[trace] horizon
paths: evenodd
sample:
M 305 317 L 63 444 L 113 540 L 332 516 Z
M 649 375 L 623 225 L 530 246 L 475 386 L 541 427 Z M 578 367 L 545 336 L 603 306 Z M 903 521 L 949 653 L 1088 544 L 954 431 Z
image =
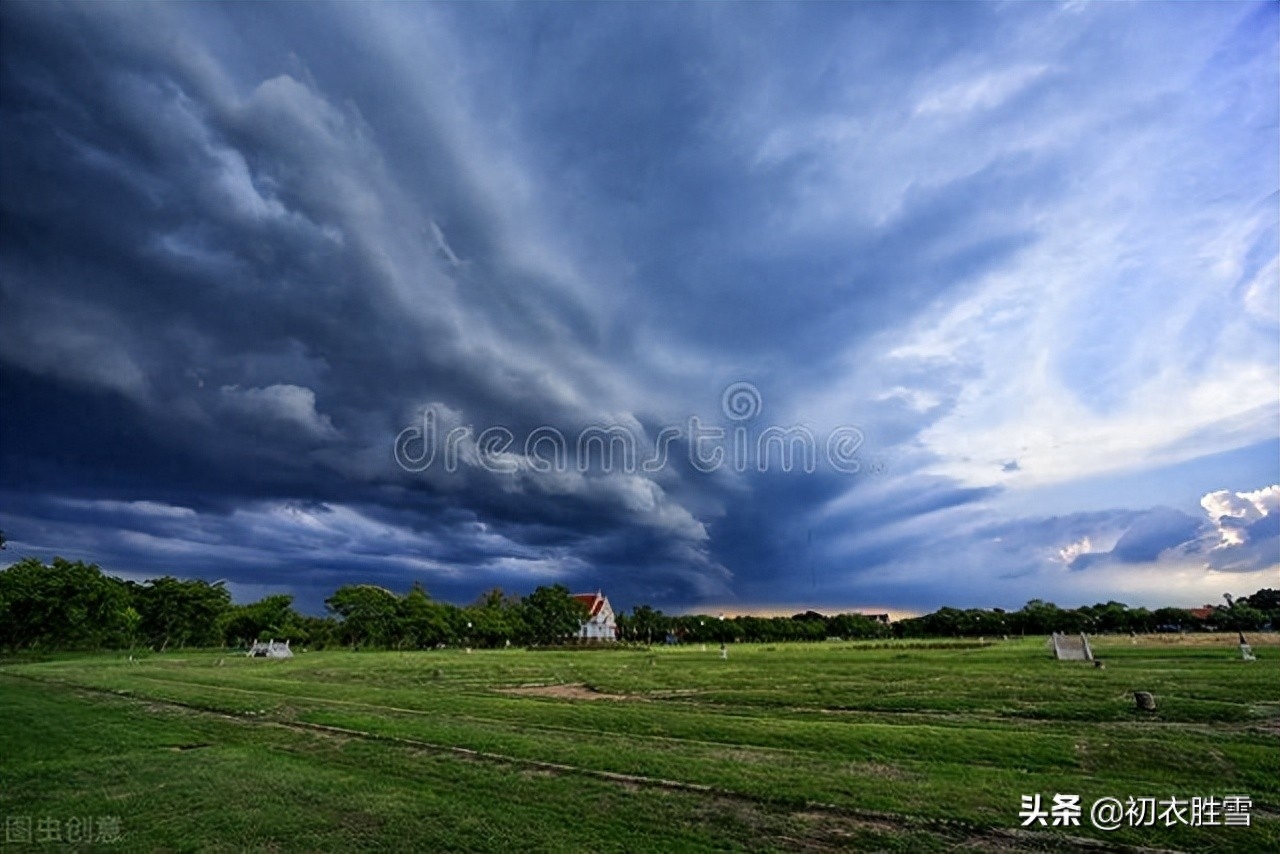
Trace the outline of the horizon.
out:
M 751 606 L 704 604 L 693 607 L 666 611 L 660 607 L 654 610 L 669 617 L 703 616 L 730 619 L 741 617 L 787 618 L 806 613 L 817 613 L 825 617 L 849 614 L 868 616 L 886 615 L 891 623 L 918 618 L 943 608 L 1013 612 L 1039 598 L 1033 596 L 1033 600 L 1006 608 L 994 605 L 945 603 L 932 610 L 909 610 L 877 606 L 800 603 L 779 603 Z M 1194 603 L 1154 600 L 1140 603 L 1120 602 L 1128 609 L 1146 608 L 1150 610 L 1173 608 L 1188 610 L 1219 607 L 1220 603 L 1209 601 Z M 603 588 L 567 588 L 571 597 L 603 595 L 613 608 L 615 614 L 633 613 L 636 608 L 650 603 L 636 601 L 619 608 Z M 433 596 L 423 585 L 423 590 L 429 598 L 460 608 L 470 607 L 490 593 L 491 589 L 468 601 L 445 599 Z M 332 611 L 323 601 L 319 608 L 299 608 L 296 599 L 291 605 L 303 616 L 321 617 L 332 615 Z M 349 582 L 338 586 L 373 586 L 399 597 L 405 595 L 422 581 L 416 578 L 408 589 L 394 589 L 362 582 Z M 1068 603 L 1039 600 L 1069 610 L 1106 604 L 1117 600 Z M 160 576 L 145 579 L 127 578 L 100 567 L 103 574 L 121 580 L 144 584 L 157 580 Z M 1247 592 L 1227 591 L 1233 600 L 1249 597 L 1271 587 L 1261 587 Z M 525 598 L 533 590 L 500 590 L 507 597 Z M 231 604 L 239 606 L 261 601 L 237 597 L 232 593 Z M 287 589 L 264 592 L 263 597 L 282 594 L 292 596 Z M 216 585 L 226 585 L 226 579 L 197 579 Z
M 391 4 L 7 4 L 0 18 L 0 521 L 10 556 L 91 561 L 118 578 L 221 578 L 239 603 L 285 592 L 308 614 L 339 584 L 362 582 L 467 603 L 492 587 L 524 592 L 553 583 L 671 612 L 795 613 L 876 601 L 874 613 L 923 614 L 944 606 L 1016 609 L 1035 597 L 1069 608 L 1116 599 L 1133 607 L 1194 607 L 1275 585 L 1280 562 L 1280 12 L 1276 3 L 1190 4 L 723 5 Z

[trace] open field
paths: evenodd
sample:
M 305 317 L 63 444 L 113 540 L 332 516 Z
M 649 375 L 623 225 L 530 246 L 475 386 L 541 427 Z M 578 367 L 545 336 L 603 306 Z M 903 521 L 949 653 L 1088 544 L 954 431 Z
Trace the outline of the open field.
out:
M 251 660 L 222 652 L 175 652 L 132 663 L 124 653 L 7 661 L 0 670 L 0 815 L 33 818 L 116 817 L 123 837 L 100 850 L 626 850 L 1077 850 L 1101 839 L 1108 846 L 1234 852 L 1280 850 L 1280 650 L 1276 637 L 1252 636 L 1259 661 L 1240 663 L 1231 636 L 1100 640 L 1094 644 L 1107 669 L 1049 660 L 1043 638 L 992 643 L 882 642 L 734 647 L 723 661 L 715 647 L 586 652 L 460 651 L 389 653 L 312 652 L 288 661 Z M 1090 826 L 1088 807 L 1098 797 L 1205 797 L 1252 796 L 1251 827 L 1123 827 L 1107 834 Z M 1021 795 L 1081 794 L 1086 811 L 1079 827 L 1020 830 Z M 1155 715 L 1134 710 L 1132 690 L 1151 690 L 1160 704 Z

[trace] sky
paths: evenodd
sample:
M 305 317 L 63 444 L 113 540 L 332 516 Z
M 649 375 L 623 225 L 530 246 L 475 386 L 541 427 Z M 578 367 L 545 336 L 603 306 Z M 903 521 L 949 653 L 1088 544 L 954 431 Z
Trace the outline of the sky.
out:
M 0 5 L 0 514 L 9 557 L 87 559 L 126 579 L 167 575 L 225 581 L 239 602 L 283 591 L 312 613 L 339 584 L 365 582 L 463 603 L 494 586 L 519 594 L 548 583 L 607 592 L 615 606 L 736 612 L 808 607 L 923 612 L 942 606 L 1015 608 L 1029 600 L 1194 606 L 1280 584 L 1280 61 L 1276 3 L 654 4 L 76 4 L 11 2 Z

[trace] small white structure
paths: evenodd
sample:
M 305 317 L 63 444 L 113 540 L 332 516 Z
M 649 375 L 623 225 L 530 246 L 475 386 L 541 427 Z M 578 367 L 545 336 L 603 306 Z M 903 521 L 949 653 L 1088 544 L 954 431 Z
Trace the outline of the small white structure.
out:
M 1243 633 L 1239 631 L 1239 648 L 1241 655 L 1243 661 L 1256 661 L 1256 657 L 1253 653 L 1251 647 Z
M 582 640 L 597 641 L 616 641 L 618 632 L 615 615 L 606 597 L 599 590 L 594 593 L 574 594 L 573 598 L 586 606 L 588 610 L 588 618 L 582 623 L 577 637 Z
M 264 657 L 282 659 L 294 657 L 287 640 L 279 644 L 273 639 L 267 642 L 255 641 L 252 647 L 247 654 L 248 657 Z
M 1093 655 L 1087 637 L 1084 633 L 1080 633 L 1077 639 L 1064 634 L 1054 633 L 1052 639 L 1055 657 L 1058 660 L 1093 661 Z

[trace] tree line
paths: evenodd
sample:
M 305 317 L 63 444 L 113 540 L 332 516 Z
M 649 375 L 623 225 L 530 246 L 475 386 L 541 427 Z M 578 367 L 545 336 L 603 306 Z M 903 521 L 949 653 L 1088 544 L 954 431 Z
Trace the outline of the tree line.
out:
M 1213 608 L 1205 616 L 1187 609 L 1166 607 L 1150 610 L 1143 607 L 1133 608 L 1116 601 L 1068 609 L 1034 598 L 1019 610 L 942 608 L 933 613 L 894 623 L 895 635 L 901 637 L 960 637 L 1049 634 L 1053 632 L 1098 634 L 1197 631 L 1255 631 L 1280 625 L 1280 590 L 1262 589 L 1252 595 L 1233 599 L 1228 595 L 1226 603 Z
M 1052 603 L 1034 598 L 1019 610 L 943 608 L 926 615 L 886 623 L 858 614 L 839 614 L 831 616 L 812 611 L 785 617 L 738 616 L 730 619 L 714 618 L 704 615 L 668 616 L 647 606 L 639 606 L 617 620 L 625 638 L 656 643 L 670 635 L 676 641 L 752 642 L 815 641 L 833 638 L 847 639 L 957 637 L 1001 637 L 1007 635 L 1045 635 L 1055 632 L 1100 634 L 1105 633 L 1258 630 L 1280 625 L 1280 590 L 1264 589 L 1250 596 L 1234 599 L 1203 616 L 1186 609 L 1168 607 L 1151 610 L 1114 601 L 1066 610 Z
M 97 565 L 54 558 L 50 564 L 26 557 L 0 572 L 0 648 L 11 652 L 149 648 L 157 650 L 187 647 L 246 647 L 256 640 L 284 640 L 309 648 L 425 649 L 448 646 L 556 645 L 575 635 L 587 611 L 562 585 L 543 586 L 520 598 L 494 588 L 466 607 L 433 599 L 419 583 L 402 594 L 369 584 L 344 585 L 325 600 L 326 616 L 299 614 L 290 595 L 276 594 L 248 604 L 235 604 L 223 583 L 165 577 L 139 583 L 108 576 Z M 1070 610 L 1036 599 L 1017 611 L 942 608 L 934 613 L 889 624 L 858 614 L 826 615 L 812 611 L 786 617 L 667 615 L 644 604 L 616 617 L 621 640 L 645 644 L 667 642 L 701 643 L 807 641 L 840 639 L 997 636 L 1082 631 L 1090 633 L 1198 630 L 1252 630 L 1280 624 L 1280 591 L 1268 589 L 1227 603 L 1203 618 L 1183 609 L 1163 608 L 1152 611 L 1112 602 Z
M 48 565 L 28 557 L 0 572 L 0 648 L 7 650 L 87 650 L 120 648 L 245 647 L 257 640 L 276 639 L 314 648 L 341 647 L 392 649 L 423 649 L 446 645 L 491 646 L 556 643 L 577 632 L 587 611 L 563 586 L 540 587 L 525 597 L 512 597 L 494 589 L 466 608 L 432 599 L 419 583 L 402 595 L 372 584 L 342 585 L 326 601 L 327 616 L 319 617 L 297 612 L 291 595 L 275 594 L 249 604 L 234 604 L 224 583 L 163 577 L 142 583 L 122 580 L 104 573 L 98 566 L 56 558 Z

